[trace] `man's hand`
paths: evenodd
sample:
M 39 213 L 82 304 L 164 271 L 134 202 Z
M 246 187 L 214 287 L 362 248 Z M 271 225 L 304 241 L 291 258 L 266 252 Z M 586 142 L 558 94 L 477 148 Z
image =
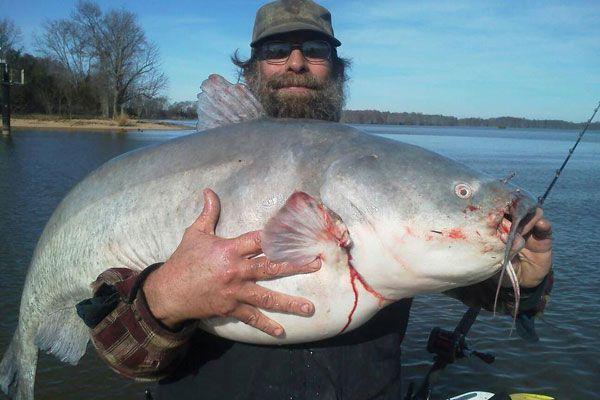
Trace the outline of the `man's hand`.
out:
M 256 284 L 256 280 L 266 280 L 294 274 L 316 272 L 320 267 L 320 259 L 301 267 L 272 263 L 263 256 L 255 257 L 261 253 L 260 231 L 249 232 L 232 239 L 221 238 L 214 235 L 220 212 L 220 203 L 217 195 L 211 189 L 204 189 L 204 207 L 199 217 L 185 232 L 181 243 L 166 263 L 148 276 L 144 283 L 143 290 L 152 314 L 168 327 L 174 327 L 188 320 L 216 317 L 232 317 L 276 337 L 284 334 L 283 327 L 260 312 L 258 308 L 310 317 L 314 312 L 314 305 L 306 299 L 287 295 L 269 290 Z
M 511 259 L 513 266 L 517 272 L 519 283 L 522 287 L 529 288 L 539 285 L 544 278 L 549 272 L 552 265 L 552 230 L 550 222 L 543 217 L 543 210 L 538 208 L 533 218 L 524 226 L 522 234 L 525 244 L 524 248 Z M 510 221 L 504 219 L 503 224 L 509 231 L 510 227 Z M 506 234 L 502 234 L 501 239 L 506 242 Z

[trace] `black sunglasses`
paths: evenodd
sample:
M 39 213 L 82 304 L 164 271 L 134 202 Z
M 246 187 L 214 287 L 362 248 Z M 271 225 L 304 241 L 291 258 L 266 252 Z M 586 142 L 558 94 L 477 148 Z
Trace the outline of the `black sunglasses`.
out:
M 295 43 L 276 41 L 266 42 L 259 47 L 258 52 L 259 59 L 264 60 L 270 64 L 282 64 L 286 63 L 293 49 L 300 49 L 305 59 L 312 64 L 322 64 L 329 60 L 331 56 L 331 47 L 328 42 L 321 40 L 308 40 L 301 43 Z

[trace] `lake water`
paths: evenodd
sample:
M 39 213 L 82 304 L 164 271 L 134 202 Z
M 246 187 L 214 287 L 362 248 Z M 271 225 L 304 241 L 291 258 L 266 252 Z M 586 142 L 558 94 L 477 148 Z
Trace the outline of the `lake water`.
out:
M 481 315 L 470 332 L 470 346 L 481 351 L 493 351 L 497 362 L 487 365 L 477 359 L 465 360 L 450 366 L 443 372 L 435 389 L 436 399 L 472 390 L 544 393 L 562 399 L 591 399 L 600 396 L 600 329 L 598 306 L 600 302 L 600 240 L 597 231 L 600 224 L 600 132 L 589 132 L 581 143 L 545 204 L 545 213 L 553 223 L 555 242 L 555 289 L 544 319 L 537 324 L 540 341 L 532 344 L 510 335 L 511 318 Z M 0 140 L 0 329 L 0 355 L 5 351 L 16 325 L 19 302 L 27 268 L 36 242 L 53 210 L 70 188 L 88 173 L 109 159 L 125 152 L 185 134 L 190 131 L 117 133 L 107 133 L 16 130 L 11 140 Z M 419 145 L 461 161 L 479 170 L 500 177 L 516 172 L 515 183 L 538 195 L 543 192 L 578 135 L 575 131 L 380 126 L 358 126 L 368 132 Z M 45 355 L 40 356 L 36 385 L 37 399 L 142 399 L 145 385 L 126 380 L 109 371 L 90 349 L 78 366 L 69 366 Z M 425 350 L 429 330 L 436 325 L 452 330 L 466 308 L 460 303 L 439 294 L 415 299 L 408 331 L 403 344 L 403 380 L 421 380 L 430 365 L 431 356 Z

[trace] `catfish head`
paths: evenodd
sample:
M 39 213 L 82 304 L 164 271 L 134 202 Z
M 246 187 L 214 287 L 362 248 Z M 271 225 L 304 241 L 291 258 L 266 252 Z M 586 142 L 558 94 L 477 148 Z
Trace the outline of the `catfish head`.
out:
M 475 171 L 457 162 L 415 146 L 406 146 L 400 151 L 394 146 L 369 149 L 369 154 L 351 154 L 333 163 L 330 167 L 321 190 L 322 203 L 342 219 L 348 230 L 352 245 L 349 251 L 353 266 L 365 281 L 386 299 L 394 300 L 428 292 L 438 292 L 483 281 L 506 269 L 518 295 L 518 282 L 508 260 L 525 245 L 520 232 L 526 221 L 534 214 L 537 204 L 534 198 L 505 180 L 495 179 Z M 503 219 L 512 221 L 510 232 L 503 232 Z M 508 233 L 508 240 L 505 244 L 500 236 Z

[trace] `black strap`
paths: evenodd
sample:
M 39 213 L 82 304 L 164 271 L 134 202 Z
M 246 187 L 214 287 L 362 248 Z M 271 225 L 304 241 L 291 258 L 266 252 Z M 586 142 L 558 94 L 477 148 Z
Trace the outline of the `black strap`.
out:
M 160 263 L 155 263 L 149 266 L 142 271 L 138 276 L 132 288 L 126 301 L 127 303 L 132 304 L 135 299 L 139 290 L 142 286 L 149 274 L 156 270 L 164 264 L 164 262 L 158 262 Z
M 137 277 L 131 290 L 126 299 L 122 299 L 114 286 L 103 283 L 95 293 L 94 297 L 86 299 L 76 304 L 76 310 L 78 315 L 89 328 L 93 329 L 117 307 L 119 302 L 123 300 L 129 304 L 133 303 L 140 288 L 149 274 L 164 264 L 162 262 L 153 264 L 144 269 Z
M 112 286 L 107 284 L 103 284 L 96 293 L 94 297 L 82 301 L 76 304 L 76 310 L 78 315 L 89 328 L 93 329 L 109 314 L 115 309 L 121 300 L 118 291 Z

